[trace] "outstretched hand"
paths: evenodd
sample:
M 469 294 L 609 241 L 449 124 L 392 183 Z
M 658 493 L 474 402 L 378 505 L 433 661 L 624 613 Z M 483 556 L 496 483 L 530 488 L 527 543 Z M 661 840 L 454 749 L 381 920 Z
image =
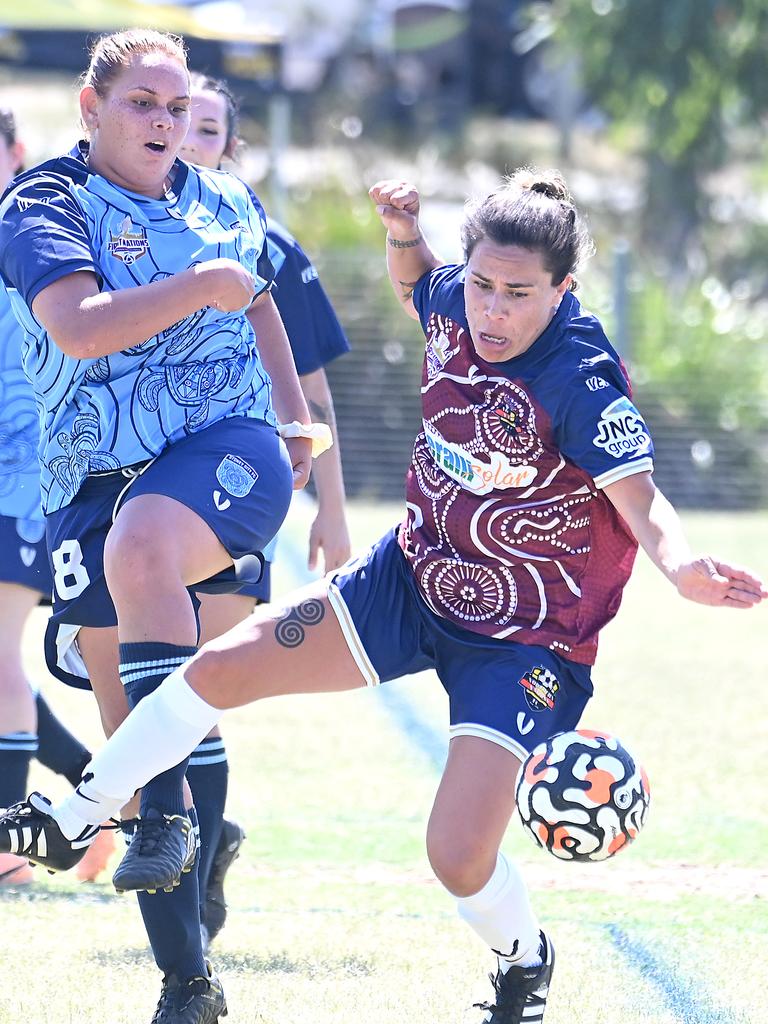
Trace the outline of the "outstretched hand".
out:
M 726 564 L 708 556 L 702 556 L 689 563 L 681 565 L 677 573 L 677 588 L 680 595 L 699 604 L 745 609 L 757 605 L 768 596 L 768 591 L 762 581 L 746 570 Z

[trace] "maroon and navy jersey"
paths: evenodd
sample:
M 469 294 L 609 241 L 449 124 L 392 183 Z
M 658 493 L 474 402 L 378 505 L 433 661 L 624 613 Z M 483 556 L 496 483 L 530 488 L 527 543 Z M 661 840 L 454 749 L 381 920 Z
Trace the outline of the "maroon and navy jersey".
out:
M 567 292 L 549 326 L 526 352 L 505 362 L 489 363 L 478 357 L 470 337 L 464 306 L 464 266 L 444 266 L 423 277 L 414 290 L 414 302 L 427 338 L 422 380 L 423 429 L 416 439 L 406 483 L 408 513 L 398 538 L 422 597 L 435 612 L 457 627 L 489 637 L 545 646 L 568 659 L 585 664 L 594 663 L 599 630 L 615 615 L 635 557 L 638 543 L 601 489 L 625 476 L 653 469 L 653 446 L 646 424 L 633 404 L 628 376 L 596 318 L 582 309 L 574 295 Z

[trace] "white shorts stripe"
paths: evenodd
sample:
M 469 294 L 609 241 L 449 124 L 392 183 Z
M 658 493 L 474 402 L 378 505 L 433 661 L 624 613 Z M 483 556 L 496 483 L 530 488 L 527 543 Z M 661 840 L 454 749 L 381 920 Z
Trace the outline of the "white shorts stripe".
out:
M 457 736 L 474 736 L 485 739 L 502 747 L 516 756 L 522 761 L 528 756 L 529 751 L 518 742 L 500 731 L 487 726 L 476 723 L 460 723 L 450 726 L 449 735 L 451 739 Z
M 328 584 L 328 597 L 329 603 L 336 616 L 350 652 L 367 686 L 371 687 L 379 685 L 380 679 L 366 652 L 347 607 L 337 586 L 333 583 Z

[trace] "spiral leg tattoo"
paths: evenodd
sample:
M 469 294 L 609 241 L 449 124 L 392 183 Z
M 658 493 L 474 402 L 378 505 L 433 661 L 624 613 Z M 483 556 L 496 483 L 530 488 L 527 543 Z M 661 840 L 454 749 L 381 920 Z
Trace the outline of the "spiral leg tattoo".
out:
M 313 626 L 319 624 L 325 616 L 325 609 L 322 601 L 315 599 L 310 599 L 289 610 L 279 619 L 275 627 L 275 638 L 280 645 L 289 649 L 296 648 L 302 644 L 306 636 L 306 627 Z

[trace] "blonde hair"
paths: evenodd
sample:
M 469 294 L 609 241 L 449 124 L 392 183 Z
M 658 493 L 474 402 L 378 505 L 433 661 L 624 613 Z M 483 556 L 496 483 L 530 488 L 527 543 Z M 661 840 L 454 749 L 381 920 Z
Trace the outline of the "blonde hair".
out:
M 126 68 L 135 55 L 160 52 L 177 61 L 184 69 L 188 71 L 186 46 L 183 39 L 179 36 L 155 30 L 138 28 L 113 33 L 99 37 L 92 46 L 90 63 L 81 80 L 81 86 L 91 86 L 99 96 L 103 97 L 116 77 Z

